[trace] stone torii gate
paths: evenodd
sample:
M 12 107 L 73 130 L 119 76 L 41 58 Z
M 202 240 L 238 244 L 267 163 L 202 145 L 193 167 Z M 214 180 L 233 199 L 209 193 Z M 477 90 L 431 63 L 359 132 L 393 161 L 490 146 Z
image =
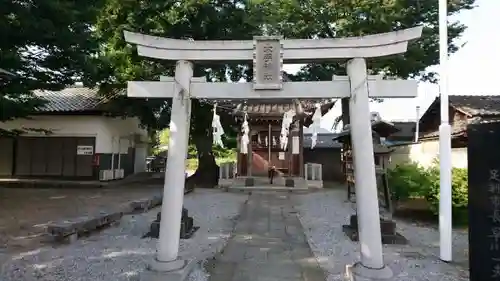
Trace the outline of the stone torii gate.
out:
M 361 247 L 361 261 L 353 266 L 350 272 L 354 279 L 369 278 L 392 278 L 392 271 L 384 265 L 381 240 L 378 202 L 369 107 L 369 98 L 411 98 L 417 95 L 417 81 L 407 80 L 384 80 L 378 76 L 368 76 L 365 58 L 374 58 L 404 53 L 407 49 L 408 42 L 421 37 L 422 27 L 416 27 L 395 32 L 351 38 L 327 39 L 284 39 L 274 36 L 263 36 L 245 41 L 197 41 L 163 38 L 124 31 L 125 41 L 137 45 L 138 55 L 152 58 L 176 61 L 175 77 L 164 77 L 159 81 L 128 81 L 128 96 L 140 98 L 173 98 L 171 114 L 170 135 L 162 209 L 162 217 L 156 258 L 151 264 L 149 274 L 162 278 L 185 279 L 191 268 L 192 263 L 178 259 L 179 237 L 185 178 L 184 170 L 186 159 L 191 109 L 191 98 L 208 99 L 318 99 L 350 97 L 350 114 L 352 133 L 352 145 L 357 157 L 354 158 L 359 232 L 359 239 Z M 253 61 L 254 83 L 236 83 L 206 82 L 204 78 L 193 78 L 193 62 L 205 62 L 210 61 Z M 332 81 L 302 82 L 282 82 L 282 63 L 308 63 L 329 61 L 347 60 L 347 77 L 333 77 Z

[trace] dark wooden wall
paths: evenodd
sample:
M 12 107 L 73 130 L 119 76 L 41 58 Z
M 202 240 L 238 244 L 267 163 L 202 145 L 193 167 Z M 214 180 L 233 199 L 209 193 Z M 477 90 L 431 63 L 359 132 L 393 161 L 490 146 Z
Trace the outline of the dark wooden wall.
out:
M 322 175 L 324 181 L 333 181 L 344 182 L 344 175 L 342 171 L 341 151 L 340 148 L 316 148 L 311 150 L 306 148 L 304 151 L 304 163 L 315 163 L 322 164 Z

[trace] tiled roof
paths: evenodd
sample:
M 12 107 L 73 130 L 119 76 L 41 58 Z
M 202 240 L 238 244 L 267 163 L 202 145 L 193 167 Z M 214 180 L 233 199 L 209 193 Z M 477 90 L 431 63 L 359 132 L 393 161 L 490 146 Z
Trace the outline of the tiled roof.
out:
M 396 128 L 400 130 L 400 131 L 394 133 L 387 137 L 390 138 L 408 138 L 412 139 L 414 137 L 416 124 L 414 123 L 416 122 L 407 122 L 393 121 L 395 122 L 391 122 Z
M 468 115 L 468 118 L 478 117 L 479 118 L 495 118 L 500 116 L 500 95 L 450 95 L 449 100 L 450 106 Z M 439 108 L 440 99 L 438 96 L 429 107 L 420 120 L 420 124 L 429 118 L 439 118 L 440 106 Z M 458 137 L 464 135 L 466 130 L 467 124 L 466 120 L 461 121 L 453 120 L 452 129 L 452 137 Z M 419 138 L 424 139 L 431 138 L 431 139 L 439 137 L 439 132 L 437 129 L 430 132 L 420 133 Z M 429 117 L 434 116 L 436 117 Z
M 97 89 L 93 89 L 82 87 L 71 87 L 58 91 L 38 90 L 34 91 L 35 95 L 45 100 L 47 102 L 43 106 L 37 109 L 38 112 L 82 112 L 99 110 L 100 106 L 105 102 L 104 98 L 100 97 Z
M 281 116 L 286 112 L 291 109 L 295 109 L 293 103 L 289 102 L 287 103 L 254 103 L 243 106 L 242 110 L 245 111 L 249 114 L 270 115 L 277 115 Z
M 247 112 L 247 114 L 252 115 L 269 116 L 273 117 L 277 116 L 281 117 L 286 112 L 291 109 L 295 110 L 295 106 L 293 100 L 275 100 L 271 102 L 268 100 L 260 100 L 256 101 L 250 101 L 240 107 L 239 111 L 243 112 Z M 322 110 L 324 114 L 334 106 L 334 102 L 318 100 L 300 100 L 300 103 L 304 111 L 314 111 L 316 102 L 322 104 Z
M 391 122 L 386 121 L 382 120 L 376 120 L 371 122 L 372 132 L 372 136 L 383 137 L 387 137 L 392 135 L 397 132 L 399 132 L 399 129 Z M 334 140 L 342 143 L 350 140 L 351 132 L 351 127 L 347 127 L 333 137 Z
M 482 116 L 493 116 L 500 115 L 500 95 L 449 95 L 449 105 L 469 115 L 481 117 Z M 429 107 L 424 114 L 421 119 L 422 120 L 425 116 L 429 114 L 439 113 L 440 107 L 439 109 L 440 97 L 438 96 Z
M 464 134 L 466 129 L 466 126 L 452 126 L 452 130 L 451 135 L 453 137 L 458 137 Z M 433 138 L 439 137 L 439 131 L 437 130 L 435 131 L 423 133 L 421 132 L 419 136 L 420 139 Z
M 473 95 L 454 95 L 449 97 L 450 105 L 464 112 L 473 116 L 483 116 L 500 115 L 500 96 L 495 96 L 487 95 L 489 96 Z
M 337 141 L 332 140 L 338 135 L 334 133 L 329 133 L 327 134 L 318 134 L 317 137 L 317 142 L 315 148 L 341 148 L 342 144 Z M 304 141 L 303 142 L 303 147 L 306 148 L 310 148 L 311 146 L 312 141 L 311 140 L 312 134 L 304 134 L 303 137 Z

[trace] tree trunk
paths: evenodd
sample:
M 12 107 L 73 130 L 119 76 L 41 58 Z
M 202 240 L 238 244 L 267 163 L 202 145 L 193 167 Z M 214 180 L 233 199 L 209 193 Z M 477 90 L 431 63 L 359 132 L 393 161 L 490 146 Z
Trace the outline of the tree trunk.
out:
M 193 140 L 194 140 L 197 151 L 198 161 L 198 165 L 197 169 L 194 174 L 187 179 L 186 186 L 189 188 L 215 188 L 218 184 L 219 170 L 219 166 L 215 163 L 215 158 L 212 151 L 212 132 L 208 131 L 206 135 L 193 136 Z

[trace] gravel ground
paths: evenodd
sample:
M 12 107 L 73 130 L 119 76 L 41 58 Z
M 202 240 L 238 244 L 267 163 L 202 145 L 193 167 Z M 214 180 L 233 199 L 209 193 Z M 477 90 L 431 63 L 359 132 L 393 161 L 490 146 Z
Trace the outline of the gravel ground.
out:
M 0 281 L 29 281 L 34 280 L 53 281 L 60 280 L 85 281 L 134 280 L 154 256 L 157 239 L 141 238 L 149 229 L 150 221 L 155 220 L 159 207 L 147 213 L 125 216 L 119 225 L 107 229 L 98 234 L 79 240 L 72 244 L 55 247 L 46 247 L 25 253 L 3 257 L 4 261 L 0 273 Z M 189 210 L 189 215 L 194 217 L 195 223 L 200 228 L 192 239 L 180 241 L 180 255 L 187 258 L 193 257 L 202 258 L 207 258 L 211 256 L 225 244 L 233 227 L 234 219 L 238 214 L 241 206 L 248 197 L 245 195 L 226 193 L 216 190 L 197 190 L 185 197 L 185 207 Z M 206 279 L 206 274 L 201 268 L 197 268 L 190 276 L 190 280 L 196 281 Z M 3 261 L 0 255 L 0 263 Z
M 298 195 L 300 205 L 296 207 L 299 211 L 299 217 L 303 225 L 311 247 L 320 264 L 328 273 L 328 281 L 341 281 L 346 264 L 352 264 L 359 259 L 359 243 L 350 241 L 342 230 L 342 225 L 347 224 L 349 216 L 354 212 L 351 203 L 345 202 L 346 194 L 344 190 L 334 189 L 303 195 Z M 398 276 L 397 281 L 457 281 L 468 280 L 467 253 L 468 243 L 467 232 L 460 230 L 454 231 L 454 257 L 458 262 L 447 264 L 439 261 L 439 231 L 434 227 L 425 227 L 397 220 L 398 231 L 409 240 L 409 245 L 384 245 L 384 260 Z
M 45 228 L 48 223 L 86 215 L 91 215 L 104 211 L 108 212 L 115 211 L 131 201 L 150 197 L 162 193 L 162 185 L 124 185 L 117 188 L 67 188 L 0 188 L 0 253 L 4 252 L 12 254 L 29 251 L 41 247 L 45 238 Z

